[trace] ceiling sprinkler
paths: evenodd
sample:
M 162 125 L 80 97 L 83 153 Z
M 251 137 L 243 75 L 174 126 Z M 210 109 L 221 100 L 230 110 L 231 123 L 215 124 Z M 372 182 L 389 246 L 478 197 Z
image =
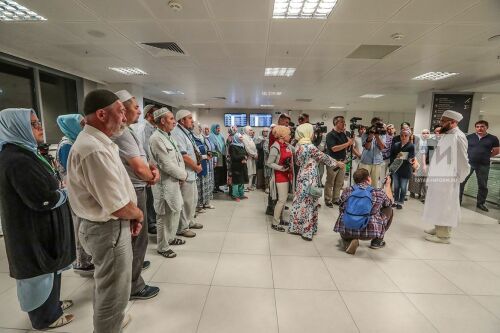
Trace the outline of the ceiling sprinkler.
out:
M 180 12 L 183 8 L 183 7 L 181 3 L 175 0 L 171 0 L 168 2 L 168 6 L 173 10 L 177 12 Z

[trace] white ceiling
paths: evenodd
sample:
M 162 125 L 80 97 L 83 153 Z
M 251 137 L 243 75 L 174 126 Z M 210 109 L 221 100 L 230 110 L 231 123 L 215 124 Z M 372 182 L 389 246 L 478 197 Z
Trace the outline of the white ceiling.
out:
M 212 107 L 238 107 L 255 108 L 262 104 L 272 104 L 281 109 L 326 110 L 331 104 L 347 106 L 352 110 L 375 111 L 414 111 L 417 92 L 432 89 L 447 90 L 465 86 L 476 91 L 500 94 L 500 42 L 487 42 L 488 37 L 500 33 L 500 0 L 340 0 L 328 20 L 272 20 L 273 0 L 179 0 L 185 8 L 180 12 L 174 12 L 167 5 L 168 0 L 16 0 L 20 3 L 47 18 L 45 22 L 0 22 L 0 50 L 25 54 L 45 64 L 56 64 L 60 68 L 98 81 L 112 83 L 132 82 L 143 86 L 147 95 L 175 105 L 186 105 L 203 102 Z M 381 60 L 345 59 L 360 44 L 397 44 L 403 47 Z M 184 57 L 155 58 L 139 46 L 140 42 L 172 42 L 178 43 L 188 55 Z M 442 81 L 411 81 L 413 77 L 429 71 L 455 71 L 463 74 Z M 298 67 L 292 78 L 264 78 L 264 67 Z M 127 77 L 107 70 L 111 67 L 127 66 L 138 67 L 150 74 L 143 77 Z M 386 94 L 381 99 L 367 100 L 358 97 L 367 93 Z M 185 96 L 166 96 L 161 90 L 183 90 Z M 260 95 L 263 90 L 282 91 L 283 95 L 268 97 Z M 404 33 L 405 39 L 396 41 L 389 37 L 395 33 Z M 227 102 L 209 100 L 215 96 L 226 96 Z M 297 98 L 311 98 L 312 102 L 296 102 Z M 103 37 L 94 37 L 95 32 L 105 33 Z

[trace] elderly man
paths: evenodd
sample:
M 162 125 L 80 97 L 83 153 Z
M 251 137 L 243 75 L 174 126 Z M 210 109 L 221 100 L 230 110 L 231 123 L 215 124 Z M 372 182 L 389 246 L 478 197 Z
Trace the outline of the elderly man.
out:
M 191 112 L 187 110 L 179 110 L 176 114 L 176 120 L 178 123 L 172 131 L 172 136 L 177 144 L 183 159 L 187 173 L 187 180 L 181 184 L 181 191 L 184 203 L 177 232 L 177 236 L 182 236 L 190 238 L 197 236 L 191 229 L 202 229 L 204 225 L 194 222 L 195 212 L 198 200 L 198 193 L 196 181 L 197 174 L 202 171 L 201 160 L 201 156 L 195 143 L 191 131 L 193 128 L 193 120 Z
M 440 131 L 441 137 L 436 147 L 435 152 L 430 162 L 429 172 L 427 180 L 428 189 L 424 209 L 423 218 L 425 223 L 435 224 L 435 227 L 424 231 L 429 234 L 425 239 L 432 242 L 448 244 L 450 241 L 452 227 L 456 227 L 461 217 L 459 200 L 460 192 L 460 183 L 464 181 L 469 173 L 470 167 L 468 163 L 467 146 L 467 139 L 464 133 L 458 127 L 458 123 L 464 118 L 461 114 L 452 110 L 448 110 L 443 113 L 440 122 Z
M 178 229 L 183 204 L 183 200 L 180 185 L 187 180 L 188 174 L 186 170 L 183 158 L 176 143 L 170 134 L 176 125 L 173 113 L 164 107 L 154 112 L 154 117 L 157 129 L 152 135 L 150 139 L 150 148 L 152 160 L 157 164 L 161 175 L 161 180 L 153 189 L 155 196 L 155 209 L 157 213 L 157 252 L 165 258 L 172 258 L 176 257 L 176 253 L 170 248 L 170 245 L 183 245 L 185 241 L 174 237 Z
M 156 128 L 154 121 L 153 114 L 158 108 L 154 105 L 149 104 L 144 107 L 144 121 L 137 124 L 136 129 L 137 137 L 142 145 L 147 157 L 149 162 L 151 158 L 151 154 L 149 148 L 149 140 Z M 156 236 L 156 214 L 154 208 L 154 199 L 151 187 L 149 184 L 146 188 L 146 194 L 147 200 L 146 204 L 147 208 L 147 219 L 148 233 Z
M 136 123 L 141 113 L 140 108 L 135 98 L 126 90 L 115 92 L 125 107 L 126 126 L 123 132 L 119 135 L 115 135 L 112 139 L 119 148 L 119 155 L 131 180 L 135 190 L 137 198 L 137 205 L 143 211 L 145 220 L 147 221 L 146 192 L 146 186 L 156 184 L 159 180 L 159 170 L 153 165 L 147 163 L 146 154 L 137 136 L 129 125 Z M 146 285 L 144 280 L 141 275 L 141 271 L 150 266 L 150 261 L 144 261 L 148 243 L 148 229 L 144 227 L 140 234 L 132 238 L 133 257 L 132 270 L 132 275 L 131 300 L 139 300 L 148 299 L 156 296 L 159 292 L 159 288 Z
M 95 282 L 94 303 L 94 333 L 114 333 L 121 332 L 122 327 L 128 320 L 124 321 L 125 311 L 129 298 L 131 288 L 132 254 L 131 236 L 139 236 L 142 226 L 143 214 L 136 204 L 137 198 L 131 181 L 120 159 L 118 148 L 109 138 L 124 131 L 126 123 L 125 110 L 115 93 L 105 90 L 95 90 L 87 95 L 84 102 L 84 110 L 86 125 L 75 142 L 69 155 L 67 184 L 71 206 L 76 215 L 82 219 L 79 231 L 79 238 L 86 252 L 92 255 L 95 267 L 94 278 Z

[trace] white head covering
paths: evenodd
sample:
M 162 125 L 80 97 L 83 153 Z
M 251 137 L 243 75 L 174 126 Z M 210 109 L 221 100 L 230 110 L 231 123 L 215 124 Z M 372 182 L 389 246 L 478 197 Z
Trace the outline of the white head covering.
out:
M 144 115 L 148 114 L 148 113 L 151 109 L 155 108 L 155 105 L 149 104 L 145 106 L 143 110 Z
M 459 122 L 463 119 L 463 115 L 458 112 L 451 110 L 447 110 L 443 113 L 442 117 L 446 117 L 454 120 L 458 122 Z
M 135 96 L 133 96 L 126 90 L 122 90 L 115 92 L 115 94 L 119 99 L 122 103 L 127 101 L 133 98 Z
M 177 112 L 175 116 L 176 121 L 180 121 L 179 120 L 184 118 L 192 114 L 191 111 L 183 109 Z
M 154 111 L 153 114 L 154 119 L 156 120 L 161 117 L 165 115 L 170 112 L 171 112 L 168 108 L 164 107 Z

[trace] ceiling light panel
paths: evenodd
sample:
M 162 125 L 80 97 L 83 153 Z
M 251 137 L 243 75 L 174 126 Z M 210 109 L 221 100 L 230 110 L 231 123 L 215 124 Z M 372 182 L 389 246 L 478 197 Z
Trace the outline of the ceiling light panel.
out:
M 192 106 L 204 106 L 207 104 L 201 103 L 193 103 Z
M 37 13 L 21 5 L 14 1 L 8 0 L 0 0 L 0 21 L 46 21 L 46 19 Z
M 359 97 L 364 98 L 373 98 L 371 99 L 379 98 L 385 95 L 381 94 L 366 94 Z
M 329 15 L 337 3 L 337 0 L 275 0 L 273 12 L 273 18 L 278 19 L 327 19 Z
M 344 107 L 342 106 L 330 106 L 329 109 L 344 109 Z
M 184 95 L 184 92 L 177 90 L 166 90 L 162 92 L 166 94 L 169 95 Z
M 454 76 L 459 75 L 459 73 L 447 72 L 429 72 L 424 74 L 423 74 L 413 78 L 412 80 L 426 80 L 435 81 L 445 79 Z
M 281 96 L 282 94 L 282 92 L 278 91 L 263 91 L 262 94 L 264 96 Z
M 274 107 L 274 105 L 265 104 L 261 104 L 263 105 L 260 105 L 260 107 Z
M 289 77 L 293 76 L 296 70 L 296 68 L 266 68 L 265 71 L 265 76 L 276 77 Z
M 132 67 L 109 67 L 109 69 L 117 72 L 121 74 L 129 76 L 136 75 L 147 75 L 147 73 L 142 70 L 138 68 Z

